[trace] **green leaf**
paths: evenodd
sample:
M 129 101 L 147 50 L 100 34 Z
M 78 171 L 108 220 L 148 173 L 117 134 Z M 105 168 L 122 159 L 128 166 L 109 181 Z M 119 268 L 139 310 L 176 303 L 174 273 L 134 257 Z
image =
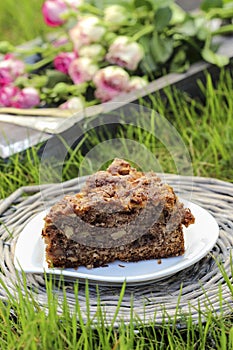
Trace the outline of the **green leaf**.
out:
M 169 59 L 173 52 L 173 40 L 169 38 L 161 38 L 161 36 L 159 36 L 157 32 L 154 32 L 151 41 L 151 53 L 156 63 L 164 63 Z
M 195 36 L 199 28 L 198 29 L 193 18 L 187 17 L 184 23 L 178 26 L 177 27 L 176 31 L 178 32 L 176 33 L 184 34 L 186 36 Z
M 201 52 L 202 58 L 206 61 L 212 64 L 214 64 L 218 66 L 218 67 L 222 67 L 228 64 L 229 62 L 229 58 L 225 56 L 215 53 L 211 50 L 208 48 L 204 48 Z
M 151 54 L 147 53 L 149 54 L 146 54 L 140 64 L 140 67 L 144 74 L 146 74 L 156 71 L 157 67 L 157 66 Z
M 173 72 L 181 73 L 185 71 L 189 68 L 190 65 L 186 55 L 186 52 L 182 49 L 180 49 L 174 56 L 170 65 L 170 71 Z
M 45 71 L 48 79 L 47 83 L 47 87 L 49 88 L 53 88 L 57 83 L 62 82 L 70 82 L 70 78 L 66 75 L 56 70 L 49 69 Z
M 172 17 L 170 23 L 171 25 L 175 25 L 179 23 L 181 23 L 185 20 L 186 14 L 186 13 L 181 7 L 174 3 L 175 4 L 171 4 L 170 8 L 172 11 Z
M 151 37 L 150 35 L 144 35 L 146 36 L 142 36 L 139 40 L 139 42 L 142 46 L 144 50 L 144 51 L 146 55 L 149 51 L 150 53 Z
M 203 11 L 207 11 L 212 8 L 222 8 L 223 6 L 223 1 L 221 0 L 203 0 L 203 1 L 200 6 Z
M 172 12 L 170 8 L 168 7 L 162 7 L 164 8 L 159 8 L 156 12 L 154 17 L 154 21 L 155 27 L 157 30 L 158 31 L 162 31 L 169 23 L 172 17 Z

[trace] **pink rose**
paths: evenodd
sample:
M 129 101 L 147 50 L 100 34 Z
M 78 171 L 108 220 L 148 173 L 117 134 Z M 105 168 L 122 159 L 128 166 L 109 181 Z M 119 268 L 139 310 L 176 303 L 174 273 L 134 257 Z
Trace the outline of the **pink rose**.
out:
M 15 102 L 15 107 L 20 108 L 32 108 L 39 105 L 40 101 L 40 97 L 38 92 L 35 88 L 31 87 L 26 87 L 25 89 L 24 87 L 16 97 Z
M 0 89 L 0 106 L 8 107 L 23 108 L 31 108 L 36 106 L 40 103 L 40 99 L 39 94 L 36 89 L 32 87 L 28 87 L 21 90 L 17 87 L 12 85 L 7 85 L 9 86 L 5 86 Z
M 127 91 L 129 80 L 129 76 L 127 72 L 123 69 L 119 67 L 115 66 L 109 66 L 98 71 L 95 75 L 93 79 L 93 81 L 96 87 L 95 96 L 103 102 L 109 101 L 110 100 L 121 93 Z
M 106 31 L 106 29 L 102 24 L 101 26 L 101 22 L 99 18 L 95 16 L 88 16 L 79 20 L 79 22 L 69 31 L 69 35 L 71 40 L 73 43 L 75 50 L 78 51 L 80 47 L 84 45 L 88 45 L 92 43 L 99 42 L 102 38 Z
M 72 61 L 69 67 L 68 71 L 71 78 L 75 84 L 80 84 L 80 83 L 92 80 L 92 79 L 94 75 L 97 71 L 98 70 L 98 66 L 89 58 L 85 57 L 81 57 Z
M 36 89 L 32 87 L 28 87 L 21 90 L 19 88 L 12 85 L 8 85 L 10 86 L 5 86 L 0 89 L 0 106 L 10 107 L 21 108 L 31 108 L 36 106 L 40 103 L 40 99 L 39 94 Z
M 67 7 L 66 3 L 62 0 L 47 0 L 43 3 L 42 10 L 42 11 L 45 23 L 49 26 L 54 27 L 62 25 L 65 21 L 62 17 L 67 11 Z
M 19 96 L 21 91 L 20 90 L 19 88 L 12 85 L 8 85 L 6 86 L 2 86 L 4 87 L 0 88 L 0 106 L 3 107 L 13 107 L 15 99 L 17 99 L 17 96 Z
M 106 56 L 106 60 L 111 63 L 114 64 L 124 67 L 131 70 L 135 70 L 137 67 L 142 58 L 143 58 L 144 52 L 141 46 L 137 43 L 132 41 L 129 37 L 123 36 L 118 36 L 114 41 L 111 45 L 110 44 L 109 50 Z
M 4 60 L 0 61 L 0 86 L 2 86 L 7 85 L 15 81 L 15 79 L 19 77 L 20 76 L 25 75 L 26 69 L 26 67 L 24 63 L 20 60 L 19 60 L 12 55 L 10 54 L 9 54 L 4 57 Z
M 55 58 L 53 63 L 54 63 L 55 70 L 56 69 L 61 72 L 65 74 L 68 74 L 68 70 L 71 63 L 77 56 L 74 52 L 60 52 Z
M 6 68 L 1 68 L 0 66 L 0 87 L 3 86 L 10 84 L 10 83 L 14 81 L 13 80 L 9 70 Z
M 58 107 L 61 109 L 71 109 L 80 110 L 84 109 L 85 106 L 82 98 L 78 97 L 73 97 L 69 99 Z

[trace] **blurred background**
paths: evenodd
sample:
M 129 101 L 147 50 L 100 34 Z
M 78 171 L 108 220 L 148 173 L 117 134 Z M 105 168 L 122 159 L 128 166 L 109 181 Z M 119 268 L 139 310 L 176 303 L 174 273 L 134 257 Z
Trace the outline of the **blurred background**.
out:
M 54 30 L 45 25 L 42 17 L 41 8 L 44 0 L 22 0 L 18 1 L 12 0 L 2 0 L 0 3 L 0 41 L 7 40 L 16 45 L 33 39 L 39 36 L 43 37 L 47 33 Z M 176 2 L 180 5 L 186 10 L 191 10 L 197 8 L 200 4 L 202 0 L 177 0 Z M 118 1 L 111 1 L 114 3 L 118 3 Z
M 44 0 L 22 0 L 18 1 L 12 0 L 4 0 L 0 2 L 0 41 L 5 40 L 9 41 L 13 44 L 20 44 L 24 42 L 32 39 L 39 36 L 43 36 L 51 29 L 47 26 L 45 24 L 42 17 L 41 8 Z

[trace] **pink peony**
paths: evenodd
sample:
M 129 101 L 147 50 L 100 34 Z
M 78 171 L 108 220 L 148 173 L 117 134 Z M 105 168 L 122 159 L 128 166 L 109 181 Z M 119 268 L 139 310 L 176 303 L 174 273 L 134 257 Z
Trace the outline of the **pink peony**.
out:
M 99 18 L 95 16 L 88 16 L 79 20 L 79 21 L 69 32 L 70 38 L 73 43 L 75 49 L 77 52 L 80 48 L 80 47 L 84 45 L 88 45 L 92 43 L 99 42 L 102 38 L 106 31 L 106 29 L 101 23 Z
M 12 76 L 10 72 L 7 68 L 1 67 L 0 68 L 0 87 L 3 86 L 5 86 L 11 83 L 12 82 L 13 82 Z
M 8 107 L 23 108 L 31 108 L 36 106 L 40 104 L 40 99 L 39 94 L 36 89 L 32 87 L 28 87 L 21 90 L 17 87 L 12 85 L 8 85 L 1 88 L 0 89 L 0 106 Z
M 71 78 L 75 84 L 80 84 L 80 83 L 92 80 L 92 79 L 94 75 L 97 71 L 98 70 L 98 66 L 89 58 L 85 57 L 81 57 L 72 61 L 69 67 L 68 71 Z
M 144 52 L 141 46 L 137 43 L 132 41 L 129 37 L 123 36 L 118 36 L 114 41 L 111 45 L 110 44 L 109 50 L 106 56 L 106 60 L 111 63 L 114 64 L 124 67 L 131 70 L 135 70 L 137 67 L 142 58 L 143 58 Z
M 109 66 L 98 71 L 95 75 L 93 79 L 93 81 L 96 87 L 95 96 L 103 102 L 109 101 L 110 100 L 121 93 L 127 91 L 129 80 L 129 76 L 127 72 L 123 69 L 119 67 L 115 66 Z
M 47 0 L 43 3 L 42 10 L 42 11 L 45 23 L 49 26 L 54 27 L 62 25 L 65 21 L 62 17 L 67 11 L 68 9 L 66 3 L 62 0 Z
M 14 107 L 14 103 L 18 96 L 20 95 L 21 91 L 19 88 L 12 85 L 8 85 L 6 86 L 2 86 L 4 87 L 0 88 L 0 106 L 3 107 Z
M 71 63 L 77 56 L 74 52 L 60 52 L 55 58 L 53 63 L 54 63 L 55 70 L 56 69 L 61 72 L 65 74 L 68 74 L 68 70 Z
M 15 100 L 15 107 L 20 108 L 32 108 L 39 105 L 40 101 L 40 97 L 38 92 L 35 88 L 31 87 L 26 87 L 21 90 L 20 94 L 18 94 Z
M 80 110 L 84 109 L 85 106 L 82 98 L 78 97 L 73 97 L 69 99 L 58 107 L 61 109 L 71 109 Z
M 4 60 L 0 61 L 0 87 L 3 86 L 7 85 L 15 81 L 15 79 L 19 77 L 20 76 L 25 75 L 26 69 L 26 67 L 24 63 L 20 60 L 19 60 L 12 55 L 10 54 L 9 54 L 4 57 Z

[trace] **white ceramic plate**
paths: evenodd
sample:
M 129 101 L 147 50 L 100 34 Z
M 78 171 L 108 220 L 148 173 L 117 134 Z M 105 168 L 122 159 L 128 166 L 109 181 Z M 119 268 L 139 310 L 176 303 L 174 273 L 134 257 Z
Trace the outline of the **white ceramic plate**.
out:
M 182 200 L 185 206 L 190 208 L 195 218 L 195 224 L 191 225 L 187 228 L 184 228 L 185 246 L 185 252 L 184 256 L 161 259 L 160 265 L 157 259 L 145 261 L 133 262 L 129 263 L 117 261 L 111 263 L 106 267 L 88 269 L 84 267 L 80 267 L 77 269 L 69 269 L 47 268 L 44 257 L 45 246 L 41 237 L 41 231 L 44 223 L 45 211 L 35 216 L 25 227 L 20 234 L 16 244 L 14 260 L 15 265 L 18 270 L 22 270 L 28 273 L 49 273 L 57 275 L 61 274 L 68 279 L 78 279 L 82 281 L 87 279 L 91 282 L 105 284 L 117 284 L 126 281 L 132 284 L 145 283 L 172 275 L 190 266 L 198 261 L 202 258 L 210 251 L 217 241 L 219 230 L 217 222 L 209 212 L 195 204 Z

